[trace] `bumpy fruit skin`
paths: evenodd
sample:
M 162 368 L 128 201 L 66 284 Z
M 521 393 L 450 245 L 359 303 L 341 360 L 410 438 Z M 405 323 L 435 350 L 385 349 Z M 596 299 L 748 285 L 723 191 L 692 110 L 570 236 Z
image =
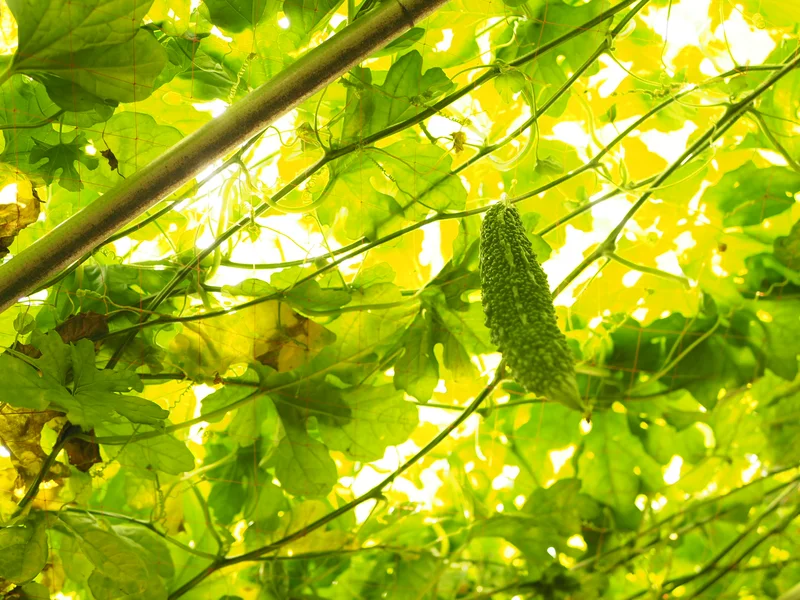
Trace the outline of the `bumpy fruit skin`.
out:
M 480 265 L 482 300 L 486 325 L 490 329 L 492 342 L 496 344 L 513 373 L 515 380 L 528 391 L 558 402 L 578 411 L 585 411 L 577 386 L 572 357 L 565 337 L 558 326 L 546 275 L 539 265 L 516 208 L 501 202 L 492 206 L 486 214 L 481 230 Z

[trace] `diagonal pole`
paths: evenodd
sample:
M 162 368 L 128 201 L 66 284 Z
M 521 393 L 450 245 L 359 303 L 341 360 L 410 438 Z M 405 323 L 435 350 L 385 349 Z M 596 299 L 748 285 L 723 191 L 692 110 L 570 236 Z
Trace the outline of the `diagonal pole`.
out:
M 161 156 L 84 208 L 0 267 L 0 313 L 29 294 L 119 229 L 190 180 L 208 164 L 230 152 L 374 52 L 387 44 L 444 4 L 447 0 L 386 0 L 322 44 L 308 52 L 272 79 L 232 106 L 224 113 L 170 148 Z

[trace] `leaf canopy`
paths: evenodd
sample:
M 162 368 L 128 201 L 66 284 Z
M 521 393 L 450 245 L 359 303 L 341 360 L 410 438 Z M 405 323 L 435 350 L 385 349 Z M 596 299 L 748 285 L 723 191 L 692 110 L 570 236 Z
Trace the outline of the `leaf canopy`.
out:
M 199 165 L 197 176 L 0 315 L 0 596 L 16 599 L 70 597 L 90 600 L 204 598 L 457 599 L 791 598 L 799 578 L 800 303 L 800 63 L 797 2 L 707 0 L 451 0 L 216 162 Z M 203 127 L 315 48 L 385 9 L 382 1 L 285 0 L 5 0 L 0 6 L 0 259 L 10 261 L 116 186 L 133 186 L 150 204 L 141 177 L 179 144 L 196 144 Z M 500 200 L 517 206 L 526 235 L 550 283 L 559 326 L 567 337 L 586 414 L 524 391 L 493 345 L 482 308 L 480 230 L 484 212 Z

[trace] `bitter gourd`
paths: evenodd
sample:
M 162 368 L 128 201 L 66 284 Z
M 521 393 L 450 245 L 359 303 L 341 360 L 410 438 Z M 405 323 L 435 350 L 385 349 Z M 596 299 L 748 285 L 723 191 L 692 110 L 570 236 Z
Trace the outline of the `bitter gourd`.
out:
M 482 299 L 486 325 L 490 329 L 492 342 L 498 347 L 517 382 L 528 391 L 561 403 L 576 410 L 586 411 L 577 387 L 572 356 L 565 336 L 559 328 L 546 276 L 537 260 L 516 208 L 501 202 L 492 206 L 487 212 L 481 228 L 480 253 L 480 268 Z

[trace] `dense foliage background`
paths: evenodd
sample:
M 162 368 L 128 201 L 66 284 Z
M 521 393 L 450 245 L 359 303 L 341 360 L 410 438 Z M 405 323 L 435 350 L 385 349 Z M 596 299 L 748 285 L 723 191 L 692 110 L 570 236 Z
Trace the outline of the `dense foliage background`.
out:
M 196 599 L 778 598 L 800 581 L 800 425 L 800 299 L 800 52 L 800 3 L 777 0 L 452 0 L 430 17 L 284 117 L 38 291 L 0 315 L 0 522 L 0 592 L 9 598 Z M 373 4 L 324 0 L 8 0 L 0 7 L 4 75 L 0 76 L 0 251 L 8 260 L 339 30 Z M 502 369 L 483 322 L 477 270 L 481 214 L 501 198 L 516 204 L 553 288 L 560 322 L 571 344 L 590 416 L 524 393 Z

